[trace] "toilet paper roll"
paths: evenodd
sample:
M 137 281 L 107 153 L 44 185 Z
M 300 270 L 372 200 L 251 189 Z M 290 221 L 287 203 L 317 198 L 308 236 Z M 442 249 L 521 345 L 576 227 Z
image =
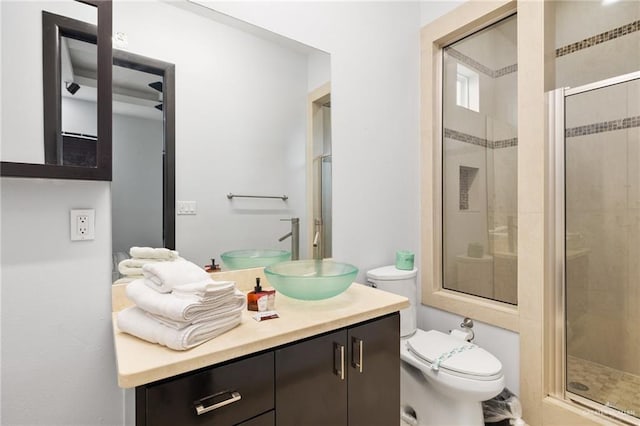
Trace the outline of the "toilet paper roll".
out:
M 450 335 L 458 339 L 465 341 L 469 341 L 473 338 L 473 334 L 472 331 L 468 330 L 461 330 L 455 329 L 450 331 Z

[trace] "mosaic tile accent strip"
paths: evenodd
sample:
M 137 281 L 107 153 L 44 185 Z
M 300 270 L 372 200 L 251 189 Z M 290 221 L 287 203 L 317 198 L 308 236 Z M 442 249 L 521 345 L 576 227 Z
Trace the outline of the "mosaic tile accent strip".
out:
M 488 147 L 489 142 L 487 139 L 481 138 L 461 132 L 452 129 L 446 128 L 444 130 L 444 137 L 480 146 L 484 147 Z
M 567 374 L 568 390 L 579 395 L 624 412 L 626 414 L 640 418 L 640 376 L 635 375 L 593 362 L 572 356 L 567 356 Z
M 463 166 L 459 166 L 459 210 L 469 210 L 469 191 L 476 176 L 478 172 L 478 168 Z
M 582 40 L 556 49 L 556 57 L 559 57 L 576 52 L 580 50 L 588 48 L 632 33 L 640 30 L 640 20 L 638 20 L 633 22 L 611 30 L 593 36 Z
M 518 145 L 518 141 L 517 137 L 513 138 L 495 141 L 492 142 L 490 147 L 494 149 L 513 147 L 517 146 Z
M 497 78 L 517 71 L 517 64 L 510 65 L 497 70 L 493 70 L 490 68 L 478 62 L 472 58 L 466 55 L 451 47 L 444 48 L 444 50 L 447 54 L 462 63 L 492 78 Z
M 640 127 L 640 116 L 635 116 L 633 117 L 629 117 L 586 125 L 565 129 L 565 138 L 575 137 L 618 130 Z
M 447 128 L 444 128 L 444 137 L 459 141 L 491 149 L 514 147 L 518 145 L 518 138 L 513 138 L 495 141 L 492 141 Z

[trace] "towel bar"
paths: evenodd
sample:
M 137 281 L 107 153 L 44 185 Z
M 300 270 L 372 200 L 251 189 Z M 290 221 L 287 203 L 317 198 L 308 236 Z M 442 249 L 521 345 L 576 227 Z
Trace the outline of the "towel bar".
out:
M 280 199 L 284 201 L 288 199 L 288 195 L 277 196 L 273 196 L 253 195 L 242 195 L 230 193 L 226 195 L 228 199 L 232 199 L 237 197 L 242 198 L 255 198 L 276 199 Z

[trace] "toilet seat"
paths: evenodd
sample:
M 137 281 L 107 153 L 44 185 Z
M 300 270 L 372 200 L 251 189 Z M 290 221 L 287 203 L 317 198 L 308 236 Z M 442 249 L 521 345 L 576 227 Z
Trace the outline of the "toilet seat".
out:
M 502 367 L 500 361 L 487 351 L 475 345 L 436 330 L 425 331 L 418 329 L 414 335 L 409 338 L 405 339 L 408 351 L 419 361 L 424 364 L 424 368 L 434 372 L 442 371 L 455 376 L 476 380 L 485 381 L 495 380 L 502 377 Z

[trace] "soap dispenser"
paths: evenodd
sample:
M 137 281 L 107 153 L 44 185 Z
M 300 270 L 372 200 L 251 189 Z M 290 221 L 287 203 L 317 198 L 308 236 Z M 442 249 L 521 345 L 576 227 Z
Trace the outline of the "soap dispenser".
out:
M 260 277 L 256 277 L 256 284 L 254 290 L 247 294 L 247 304 L 248 310 L 253 311 L 266 311 L 268 306 L 268 298 L 269 294 L 262 289 L 260 282 Z

